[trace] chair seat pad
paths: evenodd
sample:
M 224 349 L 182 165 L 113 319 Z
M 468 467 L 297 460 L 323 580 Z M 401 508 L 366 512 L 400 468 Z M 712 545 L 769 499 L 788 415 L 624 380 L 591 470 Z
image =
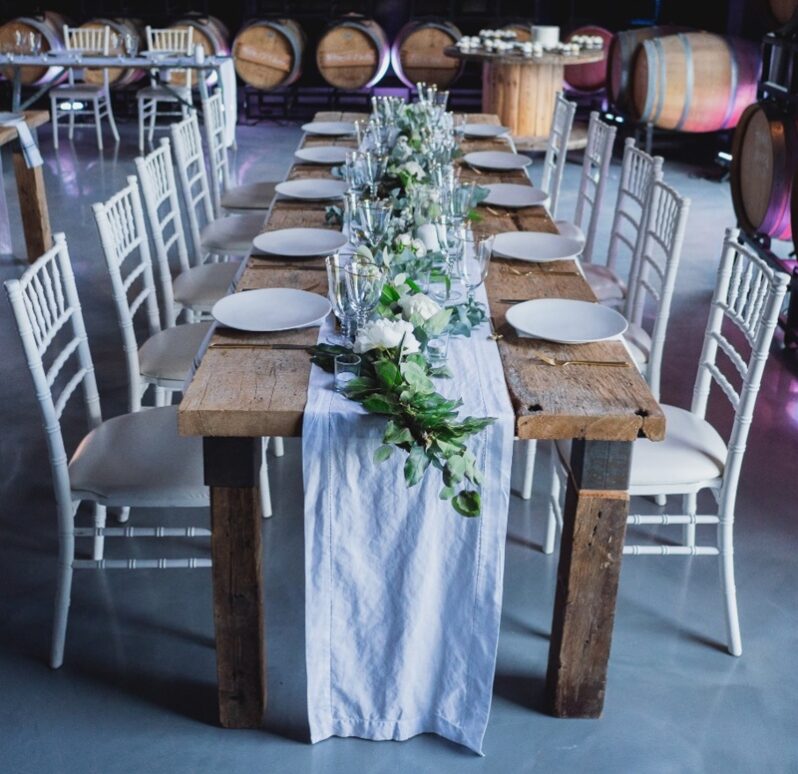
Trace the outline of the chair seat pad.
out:
M 183 437 L 178 434 L 176 405 L 143 410 L 106 420 L 83 439 L 69 463 L 69 475 L 74 498 L 101 502 L 109 505 L 155 507 L 202 507 L 209 502 L 208 488 L 203 484 L 202 441 L 201 437 Z
M 160 383 L 167 382 L 183 383 L 193 364 L 194 359 L 210 327 L 210 322 L 183 324 L 165 329 L 157 333 L 144 342 L 139 351 L 139 362 L 141 375 L 149 381 Z
M 626 285 L 617 275 L 613 270 L 606 266 L 589 263 L 583 263 L 582 267 L 587 281 L 599 301 L 605 301 L 615 299 L 623 299 L 626 295 Z
M 229 293 L 231 284 L 240 266 L 239 262 L 231 262 L 210 263 L 194 267 L 178 275 L 174 280 L 173 285 L 175 301 L 180 305 L 201 312 L 208 312 L 217 301 Z
M 142 100 L 146 99 L 150 100 L 167 101 L 178 101 L 177 95 L 184 99 L 190 100 L 190 91 L 184 87 L 176 87 L 169 89 L 164 87 L 150 86 L 138 90 L 137 95 L 137 100 Z
M 645 439 L 636 440 L 633 445 L 630 487 L 632 495 L 636 488 L 677 487 L 681 485 L 689 486 L 717 479 L 722 475 L 727 455 L 726 444 L 711 424 L 688 411 L 677 407 L 663 404 L 662 408 L 666 418 L 666 436 L 663 441 L 655 442 Z M 562 459 L 570 460 L 570 441 L 557 441 L 557 447 Z
M 222 207 L 233 210 L 265 210 L 269 208 L 275 195 L 275 182 L 260 182 L 233 187 L 222 194 L 221 199 Z
M 636 364 L 641 368 L 649 362 L 652 342 L 650 336 L 647 331 L 635 323 L 630 322 L 626 331 L 623 335 L 626 344 L 629 349 Z
M 252 250 L 252 239 L 264 230 L 264 215 L 260 211 L 249 214 L 239 215 L 231 215 L 216 219 L 205 226 L 201 233 L 201 248 L 204 252 L 222 255 L 248 255 Z
M 584 246 L 586 242 L 586 237 L 582 229 L 575 224 L 564 220 L 557 220 L 555 223 L 561 236 L 573 239 L 579 241 Z
M 100 95 L 103 89 L 101 86 L 90 84 L 76 84 L 72 85 L 66 84 L 55 88 L 52 92 L 53 96 L 59 99 L 65 98 L 76 99 L 76 98 L 93 99 Z

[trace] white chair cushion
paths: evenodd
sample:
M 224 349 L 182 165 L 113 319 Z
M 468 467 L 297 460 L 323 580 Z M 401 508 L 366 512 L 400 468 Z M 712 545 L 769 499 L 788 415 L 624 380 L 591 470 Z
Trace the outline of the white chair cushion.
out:
M 137 95 L 137 100 L 177 101 L 177 95 L 189 101 L 191 96 L 190 91 L 184 87 L 175 87 L 171 89 L 166 89 L 165 87 L 151 86 L 138 90 Z
M 659 486 L 664 491 L 684 484 L 688 489 L 693 485 L 714 480 L 722 475 L 727 455 L 726 445 L 718 433 L 708 422 L 681 408 L 663 404 L 662 408 L 666 418 L 666 438 L 658 443 L 643 438 L 634 442 L 633 447 L 630 486 L 630 493 L 635 494 L 635 489 L 657 490 Z M 556 441 L 561 458 L 567 462 L 570 458 L 571 441 Z
M 180 305 L 201 312 L 208 312 L 217 301 L 229 293 L 231 284 L 240 265 L 236 260 L 227 262 L 211 263 L 193 267 L 177 276 L 174 280 L 173 285 L 175 301 Z
M 96 98 L 102 91 L 102 87 L 98 85 L 86 84 L 78 84 L 72 85 L 66 84 L 55 88 L 51 94 L 59 99 L 65 98 L 76 99 L 86 99 L 91 100 Z
M 239 215 L 231 215 L 217 219 L 206 225 L 201 234 L 201 248 L 203 252 L 224 255 L 248 255 L 252 250 L 252 239 L 264 230 L 264 213 L 256 212 L 251 214 Z
M 194 359 L 210 327 L 210 322 L 199 323 L 183 324 L 162 330 L 146 340 L 139 350 L 139 362 L 141 375 L 150 381 L 166 387 L 173 383 L 178 389 L 185 379 L 193 364 Z
M 69 475 L 74 498 L 95 501 L 114 506 L 171 507 L 202 507 L 209 502 L 208 488 L 203 484 L 202 439 L 198 437 L 180 437 L 177 427 L 177 406 L 147 409 L 107 420 L 83 439 L 69 463 Z
M 616 299 L 623 299 L 626 294 L 626 288 L 625 284 L 617 275 L 613 270 L 604 265 L 588 263 L 583 263 L 582 267 L 587 281 L 599 301 L 606 301 Z
M 221 207 L 232 210 L 265 210 L 269 208 L 275 195 L 275 187 L 276 183 L 263 181 L 234 187 L 223 193 L 221 197 Z
M 584 246 L 586 242 L 586 237 L 582 229 L 575 224 L 571 222 L 563 220 L 557 220 L 555 223 L 561 236 L 577 240 Z
M 625 342 L 631 353 L 636 364 L 641 368 L 648 363 L 650 356 L 652 342 L 650 336 L 641 326 L 630 322 L 626 331 L 623 335 Z

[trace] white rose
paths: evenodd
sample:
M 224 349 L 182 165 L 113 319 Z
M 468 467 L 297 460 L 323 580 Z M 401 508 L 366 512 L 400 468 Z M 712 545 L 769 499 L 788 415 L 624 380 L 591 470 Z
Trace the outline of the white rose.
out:
M 422 180 L 425 176 L 424 170 L 418 162 L 410 160 L 404 164 L 403 168 L 409 175 L 417 180 Z
M 398 302 L 402 309 L 405 316 L 409 318 L 417 313 L 424 321 L 428 320 L 441 310 L 441 306 L 428 296 L 422 293 L 403 297 Z
M 358 334 L 354 347 L 354 351 L 359 354 L 375 349 L 390 349 L 397 348 L 404 339 L 403 348 L 403 354 L 412 354 L 420 351 L 420 345 L 413 333 L 413 327 L 409 322 L 402 320 L 395 320 L 379 319 L 365 325 Z
M 396 275 L 393 280 L 392 284 L 398 288 L 405 284 L 408 278 L 408 273 L 403 272 Z
M 403 233 L 398 235 L 396 239 L 397 243 L 403 247 L 408 247 L 411 245 L 412 239 L 411 235 L 408 233 Z
M 410 247 L 417 257 L 423 257 L 427 254 L 427 249 L 423 241 L 419 239 L 413 239 Z

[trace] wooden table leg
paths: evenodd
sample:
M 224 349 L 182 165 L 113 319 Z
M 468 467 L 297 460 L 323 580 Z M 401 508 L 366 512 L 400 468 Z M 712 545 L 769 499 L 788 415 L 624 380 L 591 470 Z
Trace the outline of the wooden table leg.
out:
M 546 697 L 549 710 L 557 717 L 600 717 L 603 708 L 607 670 L 629 503 L 628 490 L 632 442 L 574 441 L 572 445 L 571 468 L 567 490 L 547 674 Z
M 258 478 L 261 461 L 261 438 L 212 438 L 204 438 L 205 481 L 211 488 L 211 504 L 214 618 L 216 643 L 219 713 L 221 725 L 227 728 L 257 728 L 261 726 L 266 703 L 266 674 L 262 566 L 261 516 Z
M 14 150 L 13 162 L 28 259 L 32 263 L 53 245 L 42 166 L 28 168 L 21 151 Z

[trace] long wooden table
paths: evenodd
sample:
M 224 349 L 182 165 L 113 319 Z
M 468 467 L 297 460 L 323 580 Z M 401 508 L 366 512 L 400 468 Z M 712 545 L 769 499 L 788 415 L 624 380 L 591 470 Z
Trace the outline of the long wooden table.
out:
M 581 274 L 554 275 L 530 264 L 519 264 L 531 272 L 521 277 L 507 271 L 514 262 L 494 259 L 487 283 L 492 319 L 503 338 L 498 341 L 519 439 L 573 439 L 547 678 L 548 703 L 552 713 L 561 717 L 598 717 L 602 711 L 618 581 L 628 510 L 628 481 L 632 443 L 639 436 L 661 441 L 666 427 L 663 413 L 636 368 L 559 367 L 543 365 L 532 353 L 603 360 L 630 360 L 624 345 L 616 340 L 573 348 L 518 337 L 504 319 L 508 306 L 499 299 L 554 297 L 596 300 Z M 261 531 L 257 489 L 261 436 L 300 436 L 311 364 L 303 350 L 208 349 L 179 408 L 180 433 L 204 437 L 206 483 L 211 487 L 213 573 L 220 718 L 226 727 L 258 727 L 265 707 L 265 674 Z M 265 259 L 250 258 L 237 289 L 289 286 L 326 292 L 326 276 L 321 259 L 308 262 L 319 270 L 270 266 Z M 495 215 L 480 207 L 480 229 L 494 233 L 511 230 L 556 232 L 556 227 L 543 207 L 530 207 L 510 215 Z M 300 226 L 325 226 L 324 204 L 276 201 L 263 230 Z M 246 339 L 315 344 L 316 328 L 261 336 L 246 334 Z M 528 182 L 522 171 L 487 175 L 464 166 L 461 178 L 481 182 Z M 330 177 L 329 167 L 295 164 L 288 179 Z M 465 151 L 503 147 L 500 141 L 465 142 Z M 319 113 L 317 120 L 353 120 L 355 114 Z M 212 341 L 240 340 L 241 334 L 218 330 Z M 574 261 L 547 264 L 545 269 L 574 270 Z M 329 144 L 331 139 L 307 136 L 303 145 Z M 479 115 L 468 119 L 496 123 L 496 116 Z M 351 140 L 339 139 L 336 144 L 351 144 Z

